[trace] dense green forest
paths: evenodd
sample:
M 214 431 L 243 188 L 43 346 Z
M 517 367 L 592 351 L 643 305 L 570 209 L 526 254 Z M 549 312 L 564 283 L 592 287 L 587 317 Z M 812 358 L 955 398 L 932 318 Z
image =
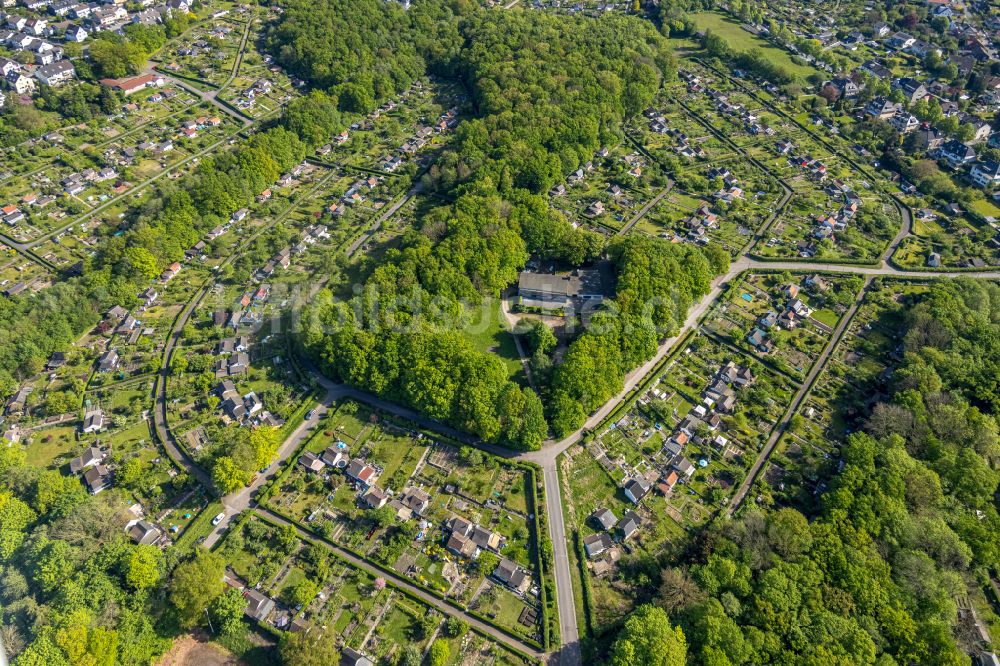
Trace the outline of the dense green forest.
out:
M 490 181 L 503 193 L 519 187 L 535 193 L 545 192 L 593 157 L 596 149 L 622 140 L 621 121 L 649 106 L 663 79 L 675 77 L 676 67 L 667 42 L 647 23 L 630 16 L 608 16 L 599 21 L 531 13 L 494 12 L 477 14 L 462 26 L 466 42 L 457 70 L 471 92 L 480 116 L 462 125 L 453 149 L 440 163 L 442 183 L 447 186 L 470 178 Z
M 765 511 L 753 507 L 736 521 L 722 520 L 697 536 L 685 552 L 659 562 L 632 562 L 631 575 L 638 581 L 660 581 L 659 590 L 648 601 L 665 610 L 685 634 L 691 664 L 968 664 L 968 659 L 952 634 L 957 618 L 956 598 L 985 583 L 988 569 L 1000 563 L 1000 519 L 994 499 L 998 484 L 997 360 L 1000 349 L 1000 287 L 978 281 L 937 281 L 926 295 L 904 303 L 903 359 L 892 375 L 890 401 L 874 405 L 860 432 L 849 436 L 842 450 L 842 468 L 832 468 L 827 489 L 813 506 Z
M 290 72 L 337 99 L 340 110 L 367 113 L 383 101 L 403 91 L 417 78 L 428 72 L 448 74 L 461 43 L 457 19 L 471 11 L 474 5 L 464 1 L 427 0 L 415 3 L 408 11 L 399 3 L 370 0 L 349 3 L 344 0 L 296 0 L 283 4 L 284 12 L 268 35 L 268 43 L 278 62 Z
M 536 448 L 548 432 L 538 396 L 509 382 L 498 360 L 475 350 L 453 329 L 462 323 L 463 304 L 477 303 L 484 294 L 497 295 L 513 282 L 531 254 L 575 266 L 590 262 L 605 253 L 603 238 L 574 228 L 540 196 L 593 156 L 598 147 L 622 140 L 621 122 L 650 104 L 664 77 L 675 76 L 675 66 L 664 39 L 648 24 L 622 15 L 597 21 L 532 13 L 492 12 L 475 14 L 460 25 L 464 43 L 452 64 L 471 92 L 478 116 L 460 126 L 456 140 L 425 177 L 425 185 L 458 195 L 455 204 L 432 209 L 370 273 L 364 292 L 352 305 L 338 304 L 326 293 L 309 311 L 303 338 L 305 346 L 333 376 L 401 402 L 492 441 L 503 441 L 519 448 Z M 619 390 L 626 372 L 654 354 L 657 340 L 674 332 L 693 300 L 707 293 L 710 277 L 728 261 L 713 252 L 711 262 L 697 249 L 672 247 L 663 241 L 628 241 L 606 248 L 615 258 L 623 317 L 617 317 L 612 303 L 599 333 L 587 333 L 573 343 L 564 363 L 551 372 L 543 351 L 533 364 L 554 399 L 549 413 L 558 434 L 574 430 L 592 410 Z M 643 308 L 654 296 L 671 300 L 647 317 Z
M 0 593 L 4 619 L 0 639 L 17 658 L 17 666 L 59 666 L 71 664 L 147 664 L 170 644 L 161 628 L 156 629 L 148 607 L 149 595 L 156 590 L 167 557 L 158 548 L 132 544 L 121 529 L 114 504 L 87 493 L 76 477 L 26 466 L 21 449 L 3 447 L 0 463 Z

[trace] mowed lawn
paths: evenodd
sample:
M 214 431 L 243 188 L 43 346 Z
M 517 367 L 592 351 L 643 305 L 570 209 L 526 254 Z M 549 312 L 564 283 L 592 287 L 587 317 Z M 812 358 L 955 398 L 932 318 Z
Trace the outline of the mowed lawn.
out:
M 773 45 L 764 39 L 754 35 L 742 28 L 740 23 L 724 15 L 714 12 L 698 12 L 689 16 L 701 30 L 710 30 L 724 38 L 732 49 L 743 52 L 756 48 L 763 52 L 770 61 L 786 69 L 793 74 L 803 79 L 819 70 L 807 65 L 794 62 L 790 53 Z
M 992 202 L 986 199 L 982 199 L 975 202 L 970 205 L 970 210 L 984 217 L 989 217 L 1000 218 L 1000 208 Z
M 525 380 L 523 369 L 513 336 L 509 330 L 501 310 L 501 299 L 487 295 L 482 303 L 472 306 L 467 322 L 461 331 L 476 350 L 496 355 L 503 361 L 513 381 L 524 384 Z

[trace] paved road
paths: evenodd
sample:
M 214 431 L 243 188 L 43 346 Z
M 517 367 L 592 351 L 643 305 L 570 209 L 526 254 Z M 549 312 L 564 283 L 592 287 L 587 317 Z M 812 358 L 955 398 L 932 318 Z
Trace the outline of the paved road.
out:
M 819 374 L 824 368 L 830 356 L 839 343 L 866 295 L 873 278 L 869 276 L 854 302 L 841 318 L 830 339 L 820 356 L 816 361 L 782 417 L 772 430 L 768 439 L 730 503 L 726 514 L 731 518 L 744 501 L 749 491 L 769 459 L 782 434 L 787 430 L 789 423 L 809 394 Z
M 579 633 L 570 565 L 568 534 L 565 524 L 561 498 L 562 490 L 558 475 L 557 462 L 554 458 L 551 463 L 543 466 L 543 477 L 550 537 L 553 547 L 554 572 L 558 607 L 561 646 L 552 661 L 562 666 L 573 666 L 582 663 L 582 653 L 579 640 Z
M 307 368 L 326 392 L 313 418 L 299 426 L 280 447 L 278 459 L 248 488 L 222 499 L 228 516 L 206 539 L 207 546 L 215 543 L 233 516 L 254 506 L 254 493 L 274 475 L 298 447 L 321 416 L 338 398 L 351 398 L 459 441 L 474 444 L 493 454 L 536 464 L 541 468 L 545 485 L 549 530 L 554 552 L 556 585 L 562 648 L 550 658 L 562 666 L 575 666 L 582 663 L 566 527 L 563 514 L 557 467 L 558 456 L 581 439 L 585 432 L 600 425 L 672 351 L 679 340 L 695 329 L 730 281 L 746 270 L 786 270 L 800 272 L 827 272 L 862 275 L 867 278 L 864 293 L 874 277 L 930 278 L 963 276 L 991 279 L 1000 278 L 1000 271 L 968 273 L 958 272 L 906 271 L 885 263 L 911 231 L 912 219 L 907 208 L 896 201 L 903 219 L 901 229 L 882 255 L 883 263 L 877 267 L 830 264 L 811 261 L 766 261 L 742 255 L 726 273 L 715 278 L 708 295 L 692 307 L 678 334 L 662 342 L 653 358 L 627 375 L 622 390 L 589 417 L 580 429 L 559 441 L 548 440 L 539 451 L 523 453 L 476 441 L 473 437 L 384 399 L 329 380 L 307 363 Z M 730 506 L 732 512 L 743 502 L 753 482 L 765 465 L 781 434 L 805 398 L 861 302 L 861 296 L 846 313 L 753 466 Z M 166 424 L 165 382 L 171 356 L 183 326 L 207 289 L 202 289 L 183 311 L 165 349 L 165 361 L 156 390 L 155 426 L 167 453 L 209 488 L 212 480 L 175 444 Z M 447 614 L 460 615 L 486 633 L 538 658 L 545 656 L 416 587 L 398 577 L 396 582 Z M 407 194 L 383 212 L 347 249 L 348 256 L 352 255 L 377 233 L 382 224 L 422 189 L 419 182 Z M 247 125 L 252 123 L 219 103 L 214 92 L 200 91 L 176 79 L 171 79 L 178 85 L 234 115 Z M 320 541 L 356 566 L 382 576 L 387 575 L 333 544 Z M 632 218 L 622 231 L 630 230 L 670 189 L 669 185 Z M 783 184 L 785 192 L 775 211 L 756 236 L 764 235 L 792 194 Z M 283 519 L 257 507 L 256 511 L 272 520 L 284 523 Z M 299 530 L 305 539 L 318 541 L 310 535 Z
M 253 125 L 254 121 L 238 113 L 218 100 L 217 95 L 221 90 L 204 91 L 197 88 L 181 79 L 169 75 L 169 74 L 158 69 L 156 72 L 175 85 L 198 97 L 204 101 L 213 105 L 220 109 L 224 113 L 236 119 L 245 126 Z
M 254 504 L 254 498 L 258 490 L 275 476 L 287 460 L 311 434 L 312 430 L 329 410 L 327 404 L 319 403 L 314 406 L 312 416 L 306 419 L 290 434 L 279 448 L 276 458 L 264 471 L 256 476 L 249 486 L 222 498 L 225 516 L 206 538 L 203 545 L 211 549 L 228 527 L 234 517 Z
M 442 600 L 410 582 L 407 578 L 388 571 L 384 571 L 374 566 L 350 552 L 330 542 L 319 538 L 279 516 L 265 509 L 257 508 L 256 512 L 267 520 L 284 526 L 291 525 L 303 540 L 322 545 L 356 567 L 374 576 L 386 579 L 392 584 L 419 598 L 425 603 L 447 615 L 458 616 L 479 631 L 537 660 L 544 660 L 546 655 L 538 650 L 484 622 L 457 606 Z
M 357 251 L 361 247 L 377 233 L 384 222 L 390 218 L 415 195 L 423 191 L 424 187 L 422 181 L 417 181 L 406 194 L 391 205 L 376 218 L 369 226 L 346 250 L 346 256 L 350 259 Z
M 168 455 L 202 485 L 210 489 L 214 487 L 210 475 L 193 461 L 178 445 L 167 425 L 166 386 L 172 355 L 183 329 L 182 325 L 174 328 L 168 337 L 165 346 L 162 366 L 159 372 L 154 390 L 154 427 L 158 437 Z M 178 317 L 178 321 L 186 322 L 197 304 L 208 290 L 204 286 L 189 303 Z

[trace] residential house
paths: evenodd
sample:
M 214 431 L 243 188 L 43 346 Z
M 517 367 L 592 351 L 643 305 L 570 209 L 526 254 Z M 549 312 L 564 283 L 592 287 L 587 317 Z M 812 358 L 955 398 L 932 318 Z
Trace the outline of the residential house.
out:
M 614 528 L 614 527 L 617 522 L 617 518 L 611 510 L 606 508 L 599 508 L 590 517 L 604 530 L 609 531 Z
M 77 474 L 103 462 L 106 456 L 103 450 L 96 447 L 90 447 L 79 456 L 71 460 L 70 465 L 70 470 L 72 474 Z
M 1000 162 L 990 160 L 973 165 L 968 178 L 978 187 L 984 189 L 991 189 L 1000 186 Z
M 36 89 L 36 85 L 34 80 L 26 76 L 20 72 L 14 72 L 6 77 L 7 86 L 18 95 L 26 95 L 34 93 Z
M 337 448 L 333 446 L 330 446 L 322 453 L 321 458 L 326 465 L 342 469 L 348 464 L 349 456 L 346 451 Z
M 892 71 L 888 68 L 874 60 L 868 60 L 859 69 L 878 79 L 890 79 L 893 75 Z
M 746 340 L 749 345 L 762 353 L 770 353 L 770 344 L 768 338 L 767 333 L 759 327 L 755 327 L 747 335 Z
M 385 505 L 390 499 L 386 492 L 376 486 L 372 486 L 362 496 L 361 500 L 365 507 L 372 509 L 378 509 Z
M 860 92 L 860 88 L 850 77 L 838 77 L 828 83 L 839 91 L 841 98 L 849 99 L 857 96 Z
M 901 109 L 901 105 L 881 97 L 876 97 L 869 102 L 864 108 L 863 113 L 866 116 L 874 119 L 887 121 L 894 117 Z
M 106 318 L 116 320 L 121 320 L 125 318 L 128 314 L 128 310 L 120 306 L 113 306 L 106 314 Z
M 657 485 L 657 489 L 664 495 L 669 495 L 673 490 L 679 480 L 679 476 L 676 471 L 672 470 L 667 474 L 663 475 Z
M 949 164 L 953 168 L 959 168 L 975 161 L 976 157 L 976 151 L 956 139 L 952 139 L 941 146 L 938 152 L 939 156 Z
M 734 384 L 741 387 L 751 385 L 755 382 L 755 378 L 752 372 L 749 368 L 738 365 L 731 360 L 719 371 L 719 378 L 728 384 Z
M 647 495 L 650 489 L 649 484 L 642 478 L 631 478 L 626 481 L 623 488 L 625 496 L 635 504 L 639 504 L 643 498 Z
M 375 484 L 379 477 L 378 471 L 372 466 L 359 459 L 352 459 L 344 470 L 345 476 L 365 488 L 367 488 Z
M 89 434 L 99 432 L 104 428 L 105 420 L 103 410 L 99 408 L 86 410 L 82 426 L 82 433 Z
M 298 458 L 298 464 L 302 466 L 307 472 L 319 473 L 326 467 L 325 462 L 318 456 L 315 453 L 307 451 Z
M 342 651 L 339 666 L 374 666 L 374 662 L 363 654 L 349 647 L 345 646 Z
M 546 273 L 524 272 L 519 273 L 518 294 L 525 305 L 550 309 L 579 307 L 589 303 L 598 304 L 604 300 L 604 286 L 600 272 L 596 270 L 577 270 L 565 275 L 554 275 Z
M 899 50 L 910 48 L 916 41 L 917 39 L 904 32 L 897 32 L 887 39 L 886 44 L 892 48 Z
M 674 461 L 672 465 L 673 469 L 685 478 L 688 479 L 694 474 L 695 468 L 693 464 L 684 457 Z
M 120 360 L 117 351 L 112 349 L 105 352 L 99 357 L 97 365 L 98 372 L 108 372 L 114 370 L 118 365 Z
M 972 136 L 967 143 L 969 145 L 979 144 L 988 140 L 992 131 L 992 127 L 989 122 L 981 118 L 967 114 L 960 115 L 960 125 L 969 125 L 972 129 Z
M 69 42 L 83 43 L 89 37 L 89 33 L 81 26 L 74 24 L 70 24 L 66 29 L 64 35 L 64 39 Z
M 75 77 L 75 69 L 71 62 L 67 60 L 60 60 L 37 68 L 34 73 L 34 77 L 43 83 L 47 85 L 55 87 L 61 85 Z
M 903 95 L 907 104 L 912 104 L 924 98 L 928 95 L 927 89 L 921 82 L 914 78 L 910 77 L 895 79 L 892 83 L 892 88 L 900 91 Z
M 515 563 L 509 560 L 502 559 L 496 568 L 492 573 L 492 577 L 518 595 L 522 595 L 527 592 L 531 584 L 531 577 L 525 570 Z
M 589 535 L 583 539 L 584 549 L 588 558 L 591 559 L 598 557 L 612 547 L 613 543 L 609 535 L 605 532 L 601 532 Z
M 929 152 L 938 148 L 944 143 L 945 139 L 943 133 L 928 124 L 916 129 L 906 145 L 913 146 L 915 149 Z
M 88 469 L 84 474 L 82 478 L 83 482 L 91 494 L 97 494 L 108 488 L 111 481 L 111 472 L 104 464 L 98 464 Z
M 456 531 L 452 531 L 446 543 L 446 549 L 456 555 L 465 558 L 475 558 L 479 554 L 479 549 L 473 541 L 464 535 Z
M 914 131 L 920 126 L 920 121 L 914 116 L 908 112 L 904 111 L 899 111 L 889 122 L 899 133 L 904 134 Z
M 247 588 L 244 592 L 244 597 L 247 601 L 247 605 L 244 612 L 250 618 L 261 622 L 265 621 L 274 609 L 275 605 L 274 601 L 270 598 L 256 590 Z
M 422 516 L 427 511 L 430 506 L 430 495 L 421 489 L 416 488 L 412 488 L 404 492 L 400 502 L 412 511 L 412 513 L 418 516 Z
M 641 525 L 641 518 L 633 511 L 629 511 L 624 514 L 622 519 L 617 526 L 623 540 L 627 540 L 628 539 L 638 532 Z
M 137 521 L 126 528 L 126 533 L 136 544 L 143 545 L 154 545 L 161 537 L 163 532 L 154 524 L 144 519 Z

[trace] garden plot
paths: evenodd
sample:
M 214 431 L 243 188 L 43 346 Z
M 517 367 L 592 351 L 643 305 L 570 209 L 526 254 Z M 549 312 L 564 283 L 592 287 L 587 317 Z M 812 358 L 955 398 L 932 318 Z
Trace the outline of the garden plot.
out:
M 182 90 L 174 90 L 172 94 L 163 94 L 167 91 L 146 90 L 130 96 L 117 112 L 87 122 L 66 126 L 40 137 L 1 150 L 3 168 L 0 172 L 0 180 L 28 176 L 52 163 L 65 153 L 86 153 L 86 157 L 93 157 L 111 141 L 120 140 L 129 134 L 140 132 L 147 124 L 164 121 L 197 101 L 192 95 Z
M 247 23 L 228 16 L 205 21 L 189 29 L 182 35 L 169 42 L 156 56 L 157 67 L 160 71 L 199 83 L 202 87 L 219 88 L 229 77 L 236 65 L 241 41 Z
M 704 326 L 706 332 L 732 348 L 737 348 L 758 358 L 764 363 L 798 381 L 803 380 L 829 340 L 838 321 L 861 288 L 862 280 L 857 277 L 833 277 L 817 275 L 797 276 L 783 274 L 748 274 L 732 289 L 729 297 L 716 307 Z
M 901 360 L 902 341 L 897 333 L 902 327 L 906 297 L 927 290 L 925 285 L 888 282 L 869 292 L 835 351 L 820 374 L 808 398 L 793 417 L 788 430 L 779 443 L 765 473 L 768 500 L 801 507 L 810 506 L 825 488 L 820 479 L 828 477 L 839 461 L 839 446 L 846 436 L 859 429 L 874 404 L 889 399 L 887 380 L 894 364 Z
M 295 465 L 281 479 L 276 493 L 267 501 L 270 509 L 314 530 L 363 557 L 395 571 L 422 586 L 450 597 L 515 634 L 537 641 L 542 612 L 537 599 L 536 546 L 533 536 L 527 472 L 474 449 L 457 449 L 430 440 L 357 404 L 347 401 L 321 424 Z M 513 576 L 505 575 L 500 563 L 508 563 Z
M 282 67 L 274 63 L 272 56 L 265 54 L 261 50 L 248 48 L 233 79 L 219 94 L 219 99 L 236 107 L 243 113 L 257 119 L 267 117 L 280 111 L 282 107 L 299 94 L 294 82 L 284 71 Z M 263 40 L 256 23 L 249 31 L 248 45 L 258 44 Z
M 67 226 L 76 218 L 93 213 L 98 209 L 107 214 L 109 207 L 123 213 L 125 207 L 114 204 L 130 196 L 143 196 L 132 189 L 219 143 L 236 130 L 235 123 L 227 117 L 216 115 L 214 107 L 201 104 L 186 107 L 179 111 L 100 145 L 81 150 L 61 152 L 46 165 L 25 174 L 0 180 L 0 205 L 6 233 L 20 242 L 28 242 L 56 229 Z M 171 91 L 164 90 L 153 95 L 168 95 Z
M 710 164 L 734 156 L 732 148 L 716 136 L 698 119 L 686 111 L 680 103 L 670 97 L 661 97 L 634 122 L 631 131 L 650 154 L 672 172 L 702 164 Z
M 48 269 L 5 245 L 0 242 L 0 293 L 6 296 L 27 295 L 42 289 L 51 284 L 53 275 Z
M 286 359 L 288 342 L 284 335 L 261 335 L 221 328 L 199 319 L 200 323 L 185 330 L 184 345 L 175 353 L 184 357 L 168 385 L 168 418 L 181 440 L 185 434 L 202 428 L 206 435 L 194 440 L 196 458 L 212 457 L 212 445 L 220 439 L 212 433 L 234 425 L 280 425 L 293 414 L 308 394 L 296 367 Z M 223 384 L 228 381 L 232 383 L 236 400 L 248 410 L 244 413 L 225 409 Z
M 430 163 L 429 152 L 441 147 L 469 110 L 467 98 L 458 86 L 425 80 L 414 82 L 409 89 L 350 126 L 316 151 L 319 159 L 357 168 L 385 173 L 405 173 L 412 175 Z
M 965 268 L 980 269 L 1000 265 L 1000 238 L 995 221 L 1000 218 L 1000 207 L 984 199 L 977 202 L 971 211 L 964 211 L 956 204 L 936 209 L 914 207 L 913 233 L 905 238 L 893 256 L 894 263 L 908 268 L 924 270 L 939 268 L 944 269 Z M 923 199 L 914 202 L 924 205 Z
M 666 364 L 658 378 L 650 384 L 631 409 L 583 447 L 571 449 L 561 468 L 573 524 L 579 525 L 578 552 L 583 558 L 594 601 L 594 621 L 603 626 L 632 605 L 631 562 L 662 551 L 669 543 L 708 522 L 727 503 L 791 399 L 796 387 L 790 380 L 713 338 L 698 334 Z
M 816 257 L 822 259 L 875 262 L 899 226 L 899 213 L 888 198 L 877 193 L 864 177 L 859 177 L 854 168 L 793 123 L 782 120 L 750 96 L 738 91 L 727 81 L 704 75 L 703 70 L 681 72 L 687 87 L 686 98 L 688 106 L 714 126 L 722 126 L 748 157 L 761 163 L 771 176 L 784 179 L 794 191 L 791 201 L 754 251 L 764 257 Z
M 577 547 L 573 549 L 574 559 L 582 555 L 592 597 L 592 612 L 597 626 L 611 625 L 630 610 L 636 602 L 634 591 L 619 567 L 657 552 L 682 539 L 686 534 L 678 523 L 669 517 L 661 502 L 648 497 L 642 506 L 635 506 L 625 496 L 617 479 L 617 467 L 608 468 L 609 462 L 602 454 L 601 444 L 596 442 L 587 447 L 572 447 L 560 461 L 564 495 L 568 500 L 568 524 L 579 526 L 573 535 Z M 609 520 L 610 531 L 592 517 L 597 510 L 607 510 L 613 516 Z M 635 521 L 636 528 L 627 539 L 617 526 L 631 520 Z M 597 543 L 585 551 L 583 544 Z
M 449 664 L 468 666 L 500 664 L 521 666 L 526 664 L 520 657 L 494 641 L 468 629 L 463 623 L 452 620 L 399 590 L 382 578 L 373 576 L 342 561 L 321 544 L 302 542 L 292 530 L 277 528 L 254 517 L 236 526 L 226 537 L 220 549 L 232 566 L 227 573 L 227 584 L 255 592 L 245 594 L 264 602 L 254 607 L 264 609 L 252 616 L 254 621 L 282 630 L 332 631 L 340 644 L 380 662 L 395 662 L 407 651 L 420 655 L 436 640 L 448 643 Z
M 701 245 L 717 243 L 735 258 L 751 240 L 755 231 L 769 218 L 781 193 L 779 184 L 749 163 L 735 157 L 711 166 L 688 170 L 677 175 L 673 190 L 646 214 L 639 224 L 639 229 L 653 235 Z
M 612 148 L 603 148 L 571 174 L 565 183 L 558 184 L 550 190 L 550 205 L 565 214 L 572 222 L 605 231 L 618 231 L 627 224 L 667 185 L 668 181 L 656 163 L 634 147 L 629 141 Z

